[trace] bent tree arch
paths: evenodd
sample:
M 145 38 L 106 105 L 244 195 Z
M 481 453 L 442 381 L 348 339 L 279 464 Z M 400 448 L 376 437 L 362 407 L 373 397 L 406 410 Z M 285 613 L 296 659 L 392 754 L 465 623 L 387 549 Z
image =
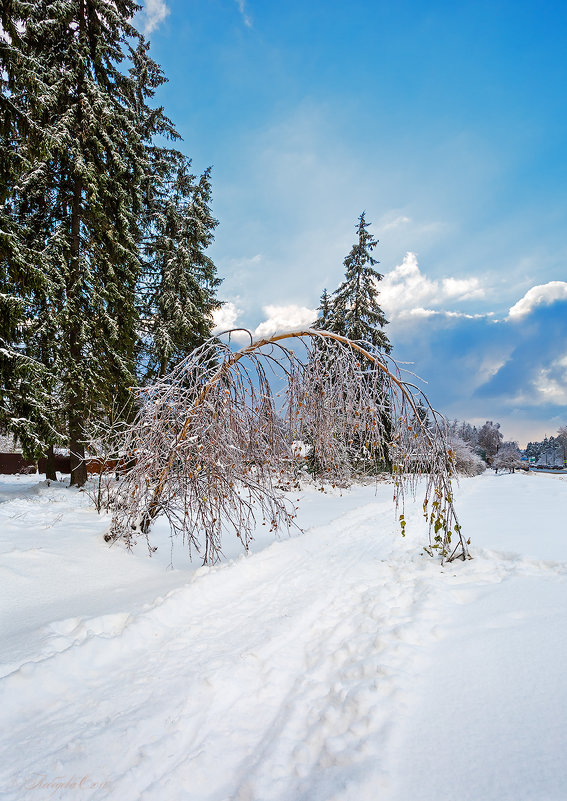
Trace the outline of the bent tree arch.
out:
M 322 480 L 345 486 L 359 473 L 376 473 L 386 465 L 392 469 L 395 502 L 403 534 L 406 525 L 402 507 L 406 493 L 424 486 L 423 512 L 429 524 L 428 553 L 438 552 L 444 560 L 469 557 L 454 508 L 451 484 L 453 465 L 444 419 L 434 411 L 420 388 L 402 378 L 402 372 L 394 360 L 331 332 L 306 329 L 254 341 L 249 331 L 250 344 L 235 352 L 230 345 L 237 331 L 224 332 L 228 340 L 212 339 L 193 352 L 170 373 L 148 388 L 138 390 L 139 410 L 123 445 L 131 466 L 118 483 L 113 505 L 113 517 L 107 540 L 121 538 L 130 545 L 143 536 L 152 550 L 149 537 L 153 520 L 162 514 L 168 519 L 172 534 L 182 535 L 191 553 L 200 553 L 207 564 L 219 559 L 223 537 L 231 528 L 247 549 L 258 519 L 273 530 L 294 524 L 296 508 L 285 494 L 307 462 Z M 272 389 L 280 382 L 281 391 Z

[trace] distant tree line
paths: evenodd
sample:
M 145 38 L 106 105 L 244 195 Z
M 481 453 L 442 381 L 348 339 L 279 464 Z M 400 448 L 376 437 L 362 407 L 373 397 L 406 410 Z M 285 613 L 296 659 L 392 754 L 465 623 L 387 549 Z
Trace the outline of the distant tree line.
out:
M 537 463 L 546 463 L 552 465 L 560 465 L 567 462 L 567 425 L 559 427 L 556 436 L 546 437 L 541 441 L 530 441 L 527 445 L 525 451 L 526 456 L 533 459 Z
M 217 223 L 211 213 L 210 169 L 198 177 L 192 173 L 190 160 L 178 150 L 159 143 L 180 139 L 172 122 L 152 98 L 167 78 L 149 55 L 149 44 L 131 23 L 139 7 L 133 0 L 66 0 L 37 0 L 33 3 L 10 0 L 1 5 L 0 66 L 0 428 L 17 436 L 26 456 L 50 455 L 57 444 L 70 447 L 73 484 L 85 483 L 85 438 L 90 420 L 128 408 L 130 385 L 154 381 L 187 353 L 210 336 L 219 282 L 214 264 L 206 254 Z
M 465 421 L 461 422 L 455 420 L 449 424 L 451 442 L 456 456 L 457 471 L 464 474 L 473 475 L 480 473 L 489 465 L 497 470 L 504 469 L 512 471 L 521 467 L 521 458 L 522 454 L 517 443 L 512 441 L 504 441 L 499 422 L 487 421 L 479 428 Z

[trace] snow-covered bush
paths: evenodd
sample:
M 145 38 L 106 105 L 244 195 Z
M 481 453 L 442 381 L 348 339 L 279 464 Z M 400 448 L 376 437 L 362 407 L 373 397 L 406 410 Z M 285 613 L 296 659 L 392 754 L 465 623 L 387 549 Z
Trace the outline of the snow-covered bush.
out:
M 113 504 L 116 479 L 127 463 L 121 452 L 121 447 L 124 441 L 128 425 L 126 421 L 129 415 L 129 411 L 127 407 L 118 408 L 113 406 L 105 416 L 89 421 L 85 434 L 85 442 L 87 473 L 90 477 L 85 486 L 85 491 L 92 500 L 95 507 L 99 513 L 103 511 L 108 512 Z
M 152 521 L 159 515 L 167 516 L 172 532 L 178 534 L 209 563 L 219 558 L 223 533 L 230 527 L 247 548 L 257 517 L 272 529 L 293 524 L 296 510 L 279 489 L 307 456 L 294 442 L 309 442 L 323 479 L 347 484 L 353 479 L 353 463 L 392 463 L 395 505 L 401 505 L 400 526 L 404 530 L 403 502 L 405 491 L 414 491 L 423 478 L 425 489 L 424 511 L 430 527 L 430 546 L 448 560 L 469 555 L 453 508 L 452 471 L 444 421 L 432 408 L 422 392 L 404 380 L 394 360 L 334 333 L 309 329 L 259 340 L 236 352 L 216 337 L 192 353 L 169 374 L 152 386 L 138 391 L 139 414 L 129 429 L 122 450 L 133 465 L 122 478 L 114 499 L 113 520 L 108 539 L 122 538 L 130 545 L 139 535 L 148 539 Z M 281 409 L 277 409 L 268 371 L 286 378 Z M 416 405 L 424 401 L 430 417 L 424 423 Z M 293 349 L 280 342 L 293 339 Z
M 453 433 L 449 438 L 450 454 L 452 457 L 454 469 L 456 473 L 466 476 L 474 476 L 479 475 L 486 470 L 486 464 L 482 458 L 475 452 L 469 444 Z
M 516 443 L 504 443 L 492 460 L 492 466 L 496 471 L 504 469 L 512 472 L 523 467 L 521 459 L 521 453 Z

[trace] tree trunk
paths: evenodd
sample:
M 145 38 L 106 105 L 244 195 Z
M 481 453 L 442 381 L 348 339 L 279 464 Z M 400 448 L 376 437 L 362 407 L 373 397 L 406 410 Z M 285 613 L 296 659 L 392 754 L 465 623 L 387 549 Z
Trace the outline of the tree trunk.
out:
M 384 432 L 386 440 L 386 443 L 384 447 L 384 466 L 387 473 L 392 474 L 393 470 L 393 464 L 390 455 L 387 443 L 391 442 L 392 436 L 392 423 L 390 415 L 384 412 L 381 416 L 381 420 L 384 428 Z
M 83 187 L 81 178 L 75 173 L 73 177 L 70 228 L 71 240 L 70 244 L 69 269 L 67 292 L 67 302 L 71 307 L 68 335 L 69 357 L 69 373 L 67 379 L 70 384 L 67 388 L 66 396 L 68 405 L 67 409 L 71 472 L 70 484 L 80 487 L 84 485 L 87 479 L 84 442 L 84 426 L 86 406 L 85 388 L 82 379 L 84 368 L 81 335 L 83 308 L 80 285 L 81 281 L 81 230 L 82 210 L 81 206 Z M 79 30 L 79 39 L 85 41 L 85 7 L 84 0 L 79 0 L 78 8 Z M 84 80 L 84 73 L 80 71 L 77 82 L 77 97 L 81 96 Z M 79 128 L 82 121 L 81 107 L 79 103 L 78 112 L 79 125 L 78 134 L 81 139 L 84 132 Z
M 57 481 L 57 476 L 55 464 L 55 460 L 54 449 L 53 445 L 49 445 L 49 447 L 46 456 L 46 463 L 45 472 L 46 480 L 50 480 Z
M 87 472 L 86 468 L 84 443 L 82 442 L 83 432 L 82 419 L 71 412 L 69 419 L 69 439 L 70 455 L 71 475 L 70 484 L 82 487 L 85 483 L 87 479 Z
M 71 476 L 70 483 L 79 487 L 83 486 L 87 479 L 84 444 L 84 412 L 85 404 L 84 391 L 80 386 L 77 377 L 81 372 L 81 364 L 83 356 L 80 339 L 81 324 L 79 316 L 82 312 L 78 298 L 80 294 L 78 287 L 80 276 L 80 231 L 82 186 L 80 179 L 75 179 L 73 190 L 71 218 L 71 245 L 69 279 L 68 293 L 71 303 L 75 302 L 74 316 L 72 315 L 68 333 L 70 369 L 72 386 L 67 387 L 69 432 L 69 442 L 71 466 Z

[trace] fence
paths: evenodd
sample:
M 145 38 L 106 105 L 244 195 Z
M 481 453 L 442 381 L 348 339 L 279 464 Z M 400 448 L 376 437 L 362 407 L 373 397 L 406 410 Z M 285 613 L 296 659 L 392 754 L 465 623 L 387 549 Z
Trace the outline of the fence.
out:
M 7 474 L 12 475 L 16 474 L 45 473 L 47 460 L 44 457 L 37 462 L 33 460 L 25 459 L 20 453 L 0 453 L 0 474 Z M 70 456 L 55 455 L 55 469 L 62 473 L 70 473 Z

